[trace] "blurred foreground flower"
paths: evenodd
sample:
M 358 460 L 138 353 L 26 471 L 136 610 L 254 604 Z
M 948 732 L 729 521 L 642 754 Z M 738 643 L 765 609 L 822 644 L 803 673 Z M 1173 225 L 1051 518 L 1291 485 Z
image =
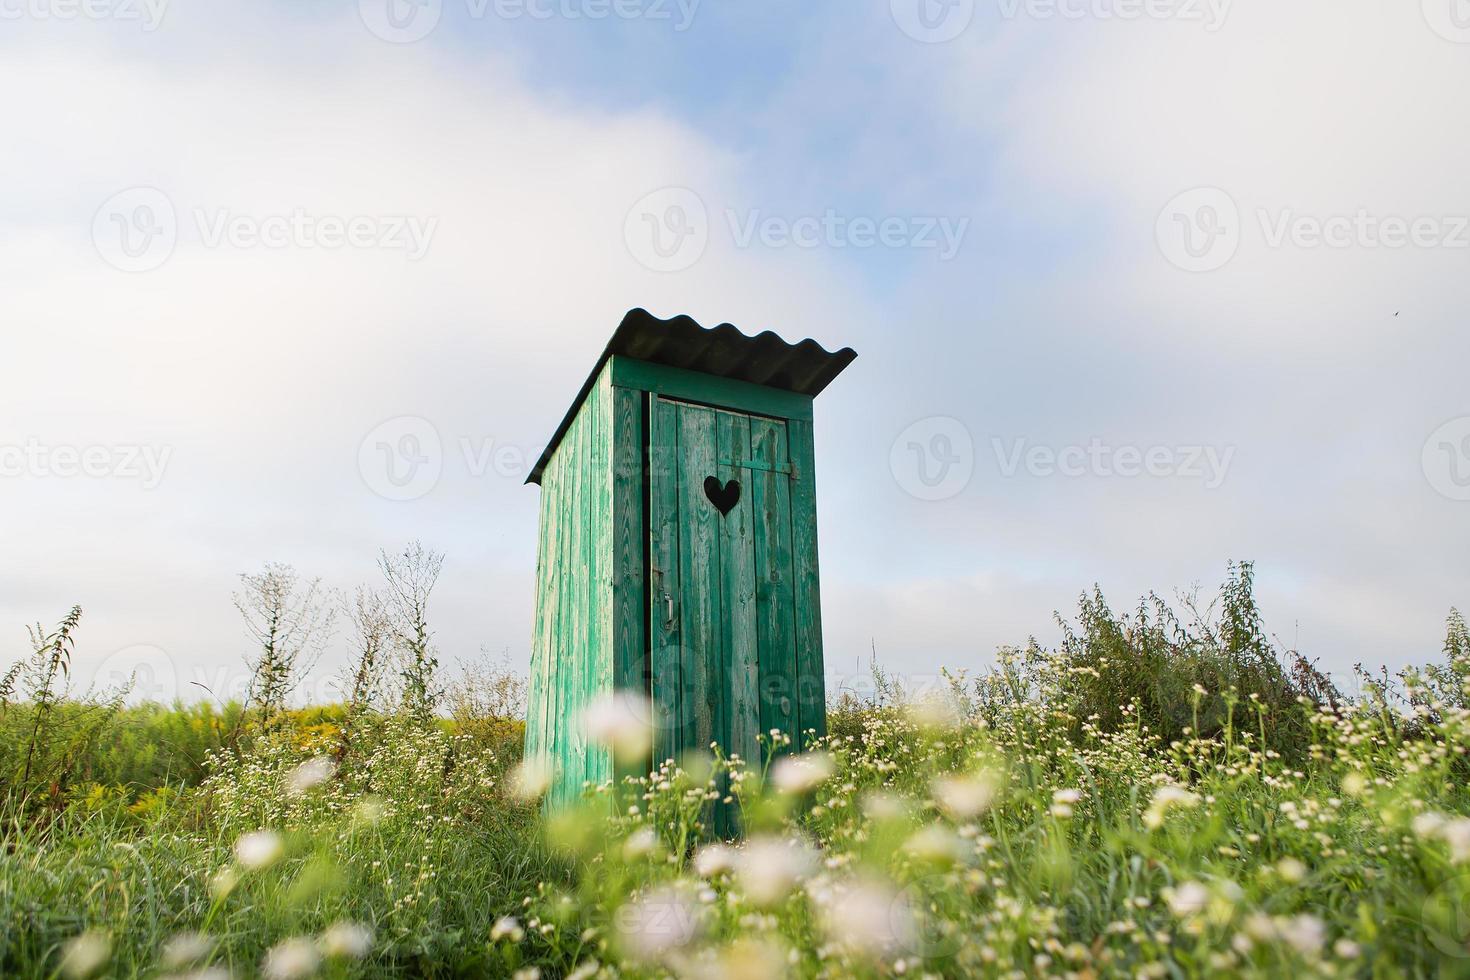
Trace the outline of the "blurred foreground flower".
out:
M 635 692 L 623 690 L 599 697 L 588 706 L 583 715 L 583 725 L 588 738 L 611 747 L 615 761 L 623 765 L 630 765 L 644 762 L 651 752 L 653 743 L 653 707 L 648 698 Z
M 262 966 L 262 975 L 269 980 L 299 980 L 316 972 L 320 964 L 320 956 L 315 945 L 308 940 L 298 937 L 293 937 L 277 944 L 268 951 Z
M 746 896 L 757 905 L 770 906 L 785 898 L 813 869 L 818 861 L 812 846 L 802 840 L 771 837 L 756 837 L 747 842 L 741 851 L 737 867 L 737 878 Z
M 693 863 L 696 871 L 701 877 L 710 878 L 729 872 L 735 868 L 738 856 L 736 850 L 726 845 L 716 843 L 703 846 L 696 852 Z
M 1173 809 L 1192 809 L 1199 805 L 1200 800 L 1197 795 L 1181 787 L 1172 784 L 1160 787 L 1155 793 L 1142 819 L 1146 827 L 1152 830 L 1161 827 L 1168 812 Z
M 326 782 L 335 772 L 335 763 L 328 756 L 317 756 L 296 766 L 286 777 L 287 792 L 294 796 L 302 796 Z
M 171 937 L 164 945 L 162 951 L 162 962 L 166 968 L 177 970 L 206 959 L 213 951 L 216 944 L 207 936 L 198 932 L 180 932 Z
M 918 860 L 929 863 L 947 865 L 963 860 L 967 852 L 967 844 L 949 827 L 938 824 L 931 824 L 914 833 L 903 845 L 903 851 Z
M 323 932 L 320 943 L 321 952 L 329 958 L 346 959 L 361 959 L 371 951 L 374 937 L 372 930 L 363 924 L 345 920 L 334 923 Z
M 512 795 L 524 801 L 534 801 L 544 795 L 551 785 L 553 770 L 548 761 L 538 758 L 523 760 L 513 771 L 510 783 Z
M 777 790 L 784 793 L 799 795 L 812 791 L 831 776 L 835 767 L 832 757 L 827 753 L 818 752 L 801 755 L 781 756 L 772 766 L 771 781 Z
M 110 958 L 112 949 L 111 940 L 106 934 L 96 930 L 89 930 L 78 935 L 67 941 L 63 947 L 59 970 L 64 976 L 78 980 L 94 976 L 106 965 Z
M 633 959 L 646 963 L 661 962 L 667 955 L 692 943 L 700 930 L 701 910 L 682 890 L 672 885 L 654 890 L 621 906 L 616 913 L 615 925 L 620 947 Z
M 236 841 L 234 852 L 237 860 L 242 867 L 252 870 L 259 870 L 271 866 L 284 855 L 284 841 L 278 833 L 270 830 L 260 830 L 243 835 Z
M 935 801 L 942 810 L 952 818 L 958 820 L 972 819 L 987 810 L 994 801 L 999 781 L 993 773 L 984 772 L 975 775 L 938 777 L 933 781 L 932 790 Z
M 518 919 L 512 916 L 502 916 L 493 925 L 490 934 L 491 942 L 498 942 L 503 939 L 509 939 L 515 943 L 521 942 L 526 935 Z
M 820 884 L 808 889 L 819 912 L 819 921 L 828 939 L 848 952 L 870 958 L 874 958 L 916 948 L 917 930 L 913 913 L 907 902 L 886 883 L 860 880 Z

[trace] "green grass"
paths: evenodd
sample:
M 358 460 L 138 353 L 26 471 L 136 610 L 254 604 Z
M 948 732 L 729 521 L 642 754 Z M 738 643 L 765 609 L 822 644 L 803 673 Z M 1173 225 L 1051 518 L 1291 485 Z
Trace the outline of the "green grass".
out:
M 1158 603 L 1121 618 L 1091 595 L 1059 650 L 1008 650 L 981 676 L 954 675 L 944 695 L 915 700 L 881 675 L 874 700 L 833 704 L 830 736 L 809 754 L 754 767 L 698 754 L 659 765 L 648 777 L 590 789 L 582 805 L 543 817 L 535 799 L 543 777 L 536 760 L 520 763 L 517 725 L 468 713 L 426 726 L 389 713 L 359 717 L 344 748 L 341 708 L 317 708 L 259 725 L 225 725 L 207 708 L 116 709 L 116 737 L 49 740 L 44 756 L 58 768 L 0 798 L 0 975 L 160 977 L 214 969 L 212 976 L 829 977 L 1445 977 L 1470 976 L 1470 647 L 1453 617 L 1443 663 L 1346 699 L 1300 660 L 1265 647 L 1246 568 L 1233 572 L 1214 614 L 1183 620 Z M 10 702 L 0 723 L 0 757 L 18 766 L 35 727 L 26 702 Z M 709 813 L 727 779 L 746 834 L 739 844 L 711 840 Z M 94 732 L 93 707 L 55 701 L 46 709 L 64 731 Z

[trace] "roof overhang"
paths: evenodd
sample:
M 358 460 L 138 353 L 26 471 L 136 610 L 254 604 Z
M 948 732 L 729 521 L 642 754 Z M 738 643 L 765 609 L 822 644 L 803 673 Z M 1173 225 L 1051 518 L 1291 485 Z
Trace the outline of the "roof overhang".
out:
M 792 345 L 769 330 L 751 338 L 729 323 L 706 329 L 688 315 L 662 320 L 640 308 L 627 312 L 525 482 L 539 484 L 544 470 L 608 360 L 618 356 L 724 377 L 815 397 L 858 356 L 850 347 L 831 353 L 811 338 Z

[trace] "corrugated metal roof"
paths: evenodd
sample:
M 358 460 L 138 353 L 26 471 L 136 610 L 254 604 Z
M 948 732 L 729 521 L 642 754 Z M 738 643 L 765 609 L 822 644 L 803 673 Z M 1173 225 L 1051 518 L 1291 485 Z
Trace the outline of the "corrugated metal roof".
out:
M 858 355 L 849 347 L 832 353 L 810 338 L 793 345 L 769 330 L 750 338 L 728 322 L 706 329 L 688 315 L 662 320 L 640 308 L 627 312 L 526 481 L 538 484 L 544 469 L 608 359 L 616 355 L 684 369 L 698 371 L 813 396 L 825 389 Z

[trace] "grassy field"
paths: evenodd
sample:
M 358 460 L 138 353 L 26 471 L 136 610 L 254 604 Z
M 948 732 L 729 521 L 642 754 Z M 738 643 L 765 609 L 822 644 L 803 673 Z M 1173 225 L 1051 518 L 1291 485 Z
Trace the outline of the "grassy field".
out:
M 946 690 L 917 697 L 880 673 L 873 698 L 833 702 L 830 737 L 816 751 L 760 765 L 693 755 L 618 786 L 590 787 L 582 808 L 542 817 L 536 801 L 546 773 L 520 758 L 513 720 L 335 708 L 254 716 L 243 708 L 136 708 L 5 691 L 0 756 L 7 778 L 0 864 L 0 976 L 657 976 L 704 977 L 987 976 L 1470 976 L 1469 650 L 1456 615 L 1440 663 L 1345 695 L 1298 657 L 1270 649 L 1255 610 L 1248 567 L 1234 569 L 1215 604 L 1181 616 L 1156 599 L 1123 616 L 1087 595 L 1058 649 L 1006 649 L 983 675 L 953 675 Z M 747 832 L 740 843 L 709 840 L 701 821 L 726 773 Z M 603 710 L 592 730 L 633 757 L 648 740 L 635 712 Z M 37 747 L 41 724 L 63 733 Z

